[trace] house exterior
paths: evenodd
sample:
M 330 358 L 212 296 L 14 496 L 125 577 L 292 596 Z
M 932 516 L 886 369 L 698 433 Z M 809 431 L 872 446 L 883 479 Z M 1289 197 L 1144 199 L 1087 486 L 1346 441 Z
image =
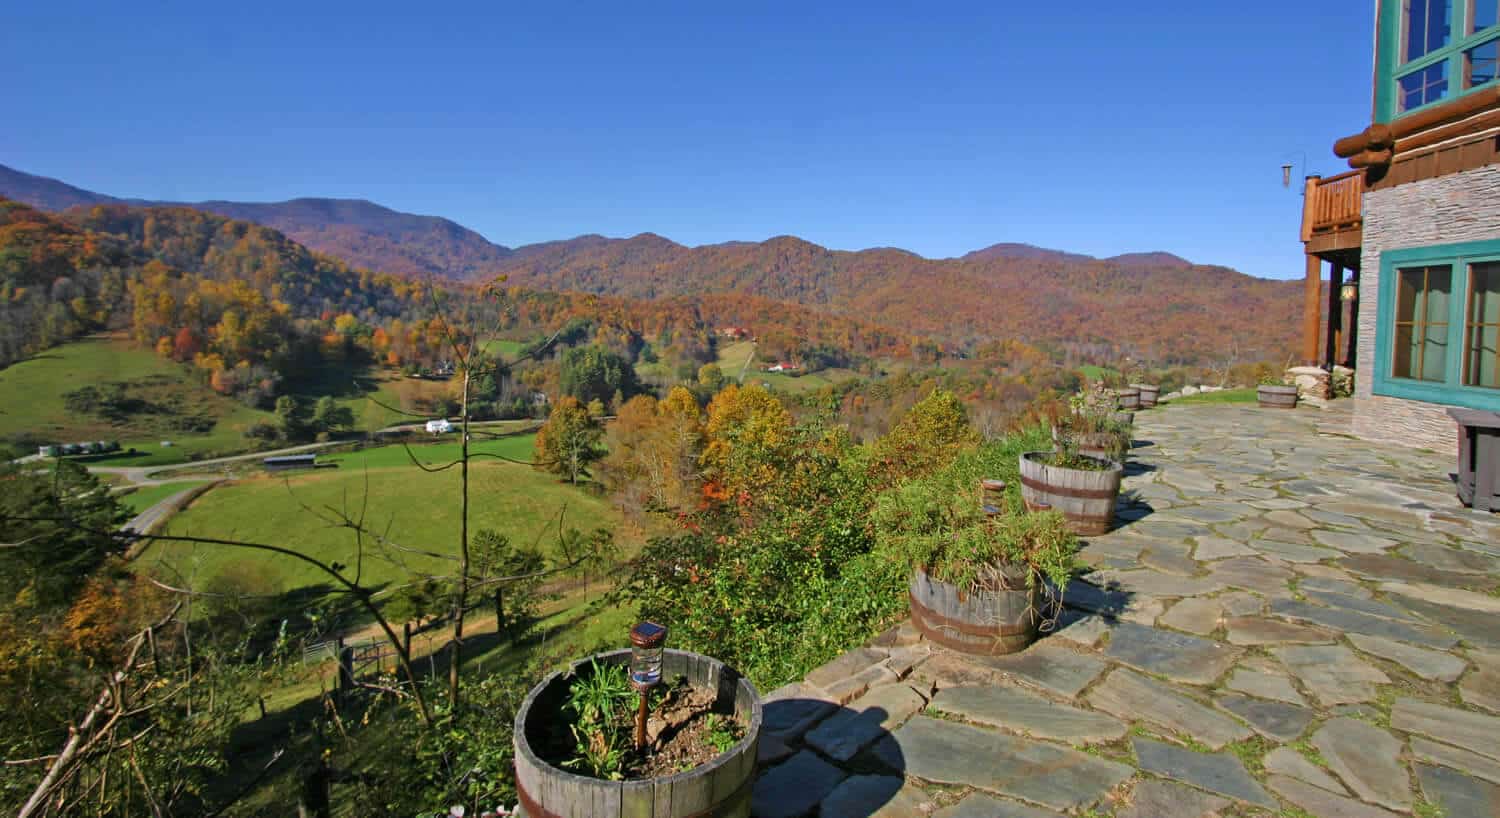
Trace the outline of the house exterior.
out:
M 449 420 L 445 419 L 439 419 L 426 421 L 425 428 L 428 433 L 433 435 L 449 433 L 453 431 L 453 426 Z
M 1456 445 L 1456 427 L 1446 410 L 1451 407 L 1500 411 L 1500 87 L 1496 71 L 1500 48 L 1500 0 L 1377 0 L 1371 125 L 1334 143 L 1334 154 L 1347 159 L 1352 171 L 1329 178 L 1307 178 L 1301 236 L 1307 257 L 1302 363 L 1326 367 L 1354 366 L 1354 433 L 1365 438 L 1447 450 Z

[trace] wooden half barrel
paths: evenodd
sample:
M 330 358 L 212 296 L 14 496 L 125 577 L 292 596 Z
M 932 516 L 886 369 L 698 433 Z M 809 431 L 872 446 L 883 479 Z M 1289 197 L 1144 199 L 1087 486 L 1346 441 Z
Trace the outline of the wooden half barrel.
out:
M 1028 452 L 1020 456 L 1020 473 L 1023 500 L 1029 508 L 1046 505 L 1063 514 L 1073 532 L 1080 535 L 1095 535 L 1107 533 L 1113 525 L 1115 506 L 1123 475 L 1123 466 L 1118 462 L 1097 458 L 1091 458 L 1108 466 L 1099 470 L 1072 469 L 1048 465 L 1045 461 L 1051 457 L 1051 452 Z
M 1139 391 L 1139 404 L 1140 408 L 1152 408 L 1156 406 L 1159 395 L 1159 386 L 1146 384 L 1133 384 L 1131 385 Z
M 1076 433 L 1071 436 L 1079 454 L 1102 460 L 1115 460 L 1123 457 L 1122 451 L 1128 452 L 1130 445 L 1129 437 L 1111 432 L 1100 432 L 1096 433 Z M 1056 426 L 1052 431 L 1054 444 L 1060 444 L 1062 433 Z
M 1110 420 L 1125 426 L 1133 426 L 1133 422 L 1135 414 L 1133 411 L 1117 411 L 1109 413 Z
M 1298 390 L 1296 386 L 1274 385 L 1260 385 L 1257 389 L 1257 395 L 1258 405 L 1265 408 L 1295 409 L 1298 401 Z
M 1120 388 L 1112 391 L 1116 399 L 1118 408 L 1122 410 L 1133 411 L 1140 408 L 1140 390 L 1134 387 Z
M 717 660 L 695 653 L 667 649 L 663 658 L 663 682 L 683 676 L 696 688 L 716 691 L 715 711 L 738 716 L 748 727 L 740 741 L 710 762 L 674 775 L 636 781 L 607 781 L 576 774 L 544 762 L 532 748 L 542 740 L 549 723 L 561 717 L 562 708 L 575 673 L 589 666 L 589 658 L 573 664 L 568 670 L 555 672 L 530 691 L 516 717 L 513 738 L 518 796 L 527 818 L 750 818 L 751 793 L 763 716 L 761 698 L 749 680 Z M 631 651 L 621 650 L 589 657 L 602 663 L 629 665 Z
M 1007 571 L 1008 584 L 1017 590 L 989 590 L 965 591 L 952 584 L 932 578 L 923 569 L 915 569 L 910 577 L 909 598 L 913 625 L 928 639 L 955 651 L 978 655 L 1004 655 L 1022 650 L 1035 640 L 1041 618 L 1039 590 L 1027 587 L 1025 570 Z

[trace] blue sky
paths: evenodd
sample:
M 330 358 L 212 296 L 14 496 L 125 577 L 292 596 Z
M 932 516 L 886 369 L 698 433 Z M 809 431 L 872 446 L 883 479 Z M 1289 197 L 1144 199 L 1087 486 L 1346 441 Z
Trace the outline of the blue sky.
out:
M 837 249 L 895 245 L 932 257 L 950 256 L 1006 240 L 1099 255 L 1159 249 L 1269 277 L 1300 276 L 1299 192 L 1280 187 L 1282 162 L 1332 175 L 1347 168 L 1329 152 L 1333 140 L 1369 124 L 1372 12 L 1370 0 L 1262 0 L 1258 3 L 987 0 L 979 3 L 358 3 L 27 3 L 7 10 L 0 32 L 0 163 L 102 192 L 143 198 L 273 200 L 312 195 L 367 198 L 401 210 L 447 216 L 509 246 L 588 233 L 624 236 L 651 230 L 688 245 L 792 233 Z

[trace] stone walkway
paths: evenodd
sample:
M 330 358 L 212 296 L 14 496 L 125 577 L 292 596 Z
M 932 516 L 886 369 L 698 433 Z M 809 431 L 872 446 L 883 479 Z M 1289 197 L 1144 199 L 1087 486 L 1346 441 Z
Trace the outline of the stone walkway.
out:
M 1347 426 L 1347 409 L 1283 411 L 1217 404 L 1141 412 L 1117 531 L 1088 541 L 1083 556 L 1096 570 L 1068 588 L 1061 626 L 1021 654 L 986 661 L 930 647 L 906 624 L 768 697 L 754 812 L 762 818 L 936 815 L 940 818 L 1043 818 L 1062 814 L 1130 818 L 1273 815 L 1348 818 L 1500 816 L 1500 517 L 1462 509 L 1451 487 L 1452 455 L 1371 445 L 1336 433 Z

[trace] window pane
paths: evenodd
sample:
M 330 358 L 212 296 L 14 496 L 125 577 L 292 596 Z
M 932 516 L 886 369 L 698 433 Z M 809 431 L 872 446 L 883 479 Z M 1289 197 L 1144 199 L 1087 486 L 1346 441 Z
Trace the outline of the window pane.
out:
M 1500 388 L 1500 262 L 1471 265 L 1470 273 L 1470 308 L 1468 314 L 1465 385 Z
M 1402 110 L 1410 110 L 1441 99 L 1446 95 L 1448 88 L 1447 67 L 1449 63 L 1445 60 L 1414 72 L 1400 78 Z
M 1493 27 L 1500 21 L 1500 3 L 1495 0 L 1471 0 L 1472 8 L 1470 23 L 1470 33 Z
M 1500 40 L 1493 40 L 1465 52 L 1466 87 L 1476 87 L 1494 80 L 1496 76 L 1497 57 L 1500 57 Z
M 1452 0 L 1408 0 L 1406 15 L 1406 61 L 1417 59 L 1447 45 L 1449 41 L 1452 13 Z
M 1446 266 L 1399 269 L 1393 353 L 1393 376 L 1439 382 L 1446 381 L 1446 360 L 1448 344 L 1448 312 L 1451 294 L 1452 269 Z

